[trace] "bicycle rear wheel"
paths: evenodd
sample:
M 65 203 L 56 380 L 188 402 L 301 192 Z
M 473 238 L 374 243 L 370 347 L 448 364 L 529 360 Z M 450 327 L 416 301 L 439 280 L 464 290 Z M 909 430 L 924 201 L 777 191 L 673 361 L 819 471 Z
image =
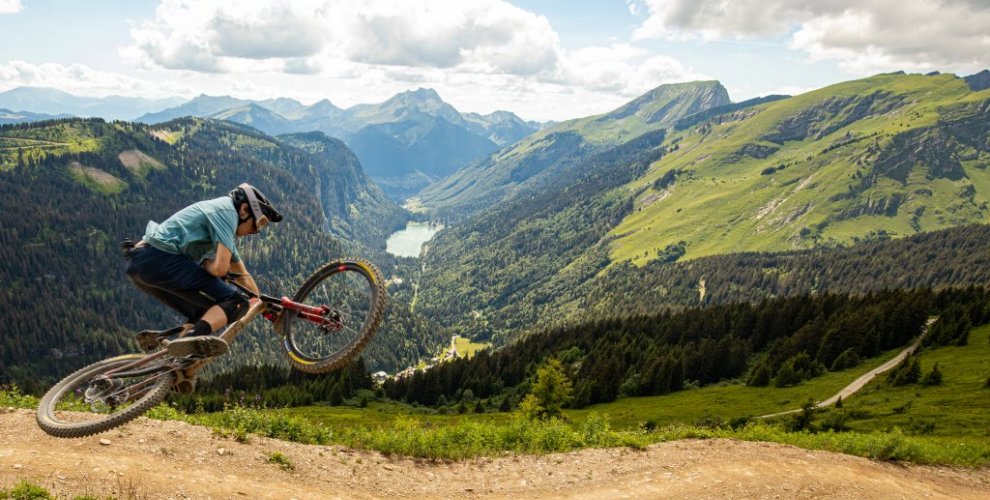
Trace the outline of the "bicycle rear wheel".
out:
M 113 371 L 146 357 L 140 354 L 130 354 L 107 359 L 87 366 L 66 377 L 47 392 L 42 398 L 37 411 L 37 423 L 47 433 L 56 437 L 82 437 L 103 432 L 123 424 L 139 416 L 162 401 L 174 383 L 176 374 L 158 360 L 123 371 Z
M 322 310 L 321 314 L 307 318 L 304 314 L 287 311 L 278 324 L 290 362 L 296 369 L 308 373 L 326 373 L 342 366 L 356 357 L 372 338 L 383 318 L 387 301 L 385 287 L 379 271 L 374 265 L 363 259 L 342 259 L 327 264 L 311 275 L 291 300 Z

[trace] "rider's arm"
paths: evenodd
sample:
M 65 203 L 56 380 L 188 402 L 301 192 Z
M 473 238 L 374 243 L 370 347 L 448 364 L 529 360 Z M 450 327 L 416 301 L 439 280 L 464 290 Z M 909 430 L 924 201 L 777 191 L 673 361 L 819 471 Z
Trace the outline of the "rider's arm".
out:
M 239 275 L 236 281 L 243 286 L 257 294 L 261 295 L 256 283 L 248 272 L 242 260 L 236 262 L 231 262 L 229 268 L 229 272 Z
M 232 252 L 223 244 L 218 242 L 215 258 L 211 260 L 203 260 L 202 267 L 213 276 L 220 277 L 225 276 L 231 269 L 231 260 Z

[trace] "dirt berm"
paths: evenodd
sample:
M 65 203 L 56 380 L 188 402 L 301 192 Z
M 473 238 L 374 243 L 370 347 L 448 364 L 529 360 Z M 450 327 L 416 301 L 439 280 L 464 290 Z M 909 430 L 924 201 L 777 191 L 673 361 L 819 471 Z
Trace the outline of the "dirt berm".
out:
M 990 498 L 990 471 L 894 464 L 773 444 L 714 440 L 687 440 L 654 445 L 645 450 L 603 449 L 539 456 L 510 456 L 454 462 L 438 462 L 386 456 L 334 446 L 312 446 L 254 437 L 246 444 L 214 436 L 210 429 L 177 422 L 163 422 L 142 418 L 117 430 L 87 438 L 71 440 L 50 438 L 36 426 L 33 411 L 0 409 L 0 488 L 8 488 L 25 478 L 66 499 L 78 495 L 121 498 L 176 499 L 273 498 L 277 499 L 370 498 L 695 498 L 847 498 L 851 499 L 940 498 Z M 268 460 L 271 453 L 281 452 L 295 469 L 286 470 Z

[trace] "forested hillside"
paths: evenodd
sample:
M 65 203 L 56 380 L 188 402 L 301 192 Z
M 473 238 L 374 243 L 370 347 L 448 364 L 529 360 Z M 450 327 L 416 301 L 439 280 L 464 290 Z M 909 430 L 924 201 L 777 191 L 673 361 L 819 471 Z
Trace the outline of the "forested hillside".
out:
M 27 385 L 44 385 L 57 376 L 93 360 L 134 349 L 132 338 L 136 329 L 172 326 L 178 319 L 165 308 L 135 290 L 123 274 L 124 263 L 117 243 L 124 238 L 140 238 L 148 220 L 160 221 L 191 202 L 224 195 L 240 182 L 250 181 L 269 195 L 287 217 L 260 235 L 239 239 L 239 250 L 263 288 L 273 294 L 290 294 L 317 265 L 342 254 L 342 244 L 325 230 L 328 218 L 314 189 L 332 193 L 339 170 L 323 173 L 321 169 L 344 169 L 332 155 L 322 158 L 245 128 L 213 121 L 185 120 L 156 126 L 97 120 L 62 120 L 0 127 L 0 210 L 4 215 L 0 224 L 0 310 L 4 311 L 5 332 L 0 338 L 0 377 Z M 382 331 L 365 353 L 369 367 L 395 369 L 427 355 L 447 339 L 442 330 L 399 305 L 390 309 Z M 228 367 L 247 362 L 278 362 L 284 355 L 268 327 L 250 331 L 221 362 Z M 374 223 L 349 219 L 356 224 Z
M 965 345 L 971 326 L 990 322 L 990 294 L 982 287 L 934 292 L 929 289 L 886 291 L 859 296 L 829 294 L 803 295 L 758 302 L 694 308 L 675 313 L 659 312 L 621 318 L 588 318 L 579 324 L 537 332 L 494 352 L 482 351 L 469 360 L 461 359 L 386 383 L 385 390 L 390 398 L 429 405 L 458 401 L 469 390 L 472 398 L 490 399 L 489 406 L 513 407 L 529 391 L 535 370 L 549 358 L 560 360 L 574 386 L 574 407 L 615 400 L 619 396 L 658 395 L 738 378 L 753 386 L 791 386 L 830 370 L 835 371 L 858 365 L 861 360 L 902 345 L 920 334 L 930 316 L 940 316 L 926 340 L 929 345 Z
M 668 268 L 667 263 L 742 252 L 769 252 L 846 247 L 860 242 L 897 238 L 940 229 L 990 221 L 990 93 L 957 76 L 889 74 L 843 83 L 790 98 L 776 96 L 731 104 L 716 81 L 663 86 L 606 115 L 563 123 L 492 155 L 488 161 L 469 166 L 423 192 L 423 202 L 439 219 L 457 222 L 434 238 L 425 261 L 428 270 L 420 294 L 424 308 L 459 332 L 484 338 L 509 335 L 537 324 L 578 318 L 587 310 L 606 315 L 702 300 L 748 300 L 732 271 L 732 259 Z M 934 286 L 986 282 L 978 272 L 928 280 Z M 832 289 L 823 272 L 786 294 Z M 707 269 L 704 275 L 687 269 Z

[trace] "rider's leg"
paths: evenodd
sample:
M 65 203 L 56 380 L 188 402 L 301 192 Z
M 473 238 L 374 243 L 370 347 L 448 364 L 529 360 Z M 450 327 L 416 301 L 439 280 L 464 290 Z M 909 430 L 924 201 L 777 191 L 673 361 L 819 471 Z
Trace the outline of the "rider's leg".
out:
M 196 323 L 190 335 L 170 342 L 167 347 L 170 354 L 174 356 L 185 356 L 192 355 L 204 357 L 210 357 L 222 354 L 227 351 L 227 346 L 223 339 L 210 335 L 244 316 L 249 306 L 248 298 L 242 294 L 235 292 L 232 296 L 207 309 Z
M 189 318 L 180 339 L 170 343 L 169 351 L 175 355 L 195 355 L 208 356 L 219 355 L 226 351 L 226 344 L 216 336 L 211 340 L 203 339 L 232 321 L 231 304 L 240 304 L 235 298 L 242 296 L 238 291 L 218 278 L 211 275 L 188 258 L 146 247 L 135 252 L 129 262 L 127 273 L 136 286 Z M 200 336 L 200 340 L 180 341 Z

